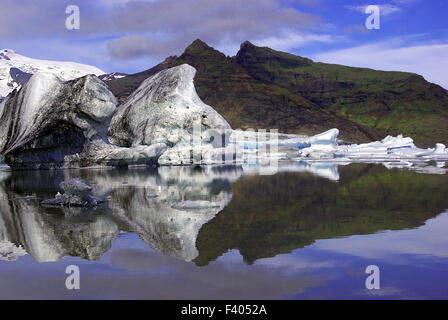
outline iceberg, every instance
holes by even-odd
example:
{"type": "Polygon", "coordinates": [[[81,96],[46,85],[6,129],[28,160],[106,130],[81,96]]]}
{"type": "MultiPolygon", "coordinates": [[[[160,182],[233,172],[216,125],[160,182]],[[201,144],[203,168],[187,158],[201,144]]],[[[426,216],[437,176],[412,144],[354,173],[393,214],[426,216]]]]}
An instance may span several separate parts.
{"type": "Polygon", "coordinates": [[[339,132],[336,128],[318,135],[307,138],[294,138],[279,141],[279,145],[284,145],[297,148],[297,152],[288,158],[298,160],[316,160],[329,159],[332,161],[377,161],[404,160],[427,161],[431,160],[442,161],[448,159],[448,150],[445,145],[438,143],[434,148],[422,149],[417,147],[414,143],[412,138],[399,135],[395,137],[389,136],[380,141],[376,141],[362,144],[339,144],[337,139],[339,132]]]}
{"type": "Polygon", "coordinates": [[[233,151],[227,147],[227,138],[231,131],[230,125],[211,107],[201,101],[195,90],[193,81],[196,70],[188,65],[181,65],[160,72],[144,81],[123,105],[119,106],[116,99],[104,83],[95,76],[91,75],[65,82],[53,74],[37,73],[18,91],[12,91],[0,105],[0,151],[6,163],[13,169],[44,169],[144,165],[148,166],[162,164],[170,165],[191,164],[194,157],[199,163],[208,164],[218,162],[222,153],[230,153],[230,158],[236,158],[233,151]],[[159,163],[160,156],[169,150],[159,163]]]}
{"type": "Polygon", "coordinates": [[[124,147],[143,145],[150,145],[156,143],[163,143],[171,147],[178,146],[191,146],[194,132],[194,126],[198,125],[198,134],[202,134],[208,131],[217,131],[223,134],[231,128],[225,119],[211,107],[202,102],[196,92],[193,81],[197,69],[185,64],[159,72],[145,80],[140,86],[127,100],[123,105],[119,106],[117,112],[112,118],[108,134],[111,142],[116,145],[124,147]]]}
{"type": "Polygon", "coordinates": [[[161,144],[154,144],[150,146],[140,146],[136,148],[124,148],[110,144],[108,140],[107,133],[110,121],[116,110],[117,100],[102,81],[95,76],[90,75],[71,81],[64,82],[55,75],[43,73],[37,73],[18,91],[13,91],[0,105],[0,152],[3,156],[6,163],[13,169],[37,169],[70,168],[114,165],[118,166],[121,162],[133,163],[156,164],[160,154],[166,150],[166,146],[161,144]]]}

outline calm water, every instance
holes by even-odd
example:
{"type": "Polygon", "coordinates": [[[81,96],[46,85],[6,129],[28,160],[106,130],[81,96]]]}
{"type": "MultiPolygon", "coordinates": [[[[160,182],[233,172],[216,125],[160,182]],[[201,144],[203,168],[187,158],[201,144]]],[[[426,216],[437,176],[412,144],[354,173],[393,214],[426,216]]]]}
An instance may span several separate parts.
{"type": "Polygon", "coordinates": [[[22,246],[26,251],[18,254],[4,248],[0,255],[0,298],[76,298],[219,299],[382,299],[409,299],[448,298],[448,174],[422,174],[403,169],[388,169],[382,165],[356,164],[342,166],[332,165],[310,165],[302,163],[283,167],[276,175],[259,175],[258,167],[166,167],[149,169],[109,170],[83,170],[28,172],[0,172],[0,241],[22,246]],[[105,204],[91,211],[76,208],[50,209],[40,206],[39,199],[53,198],[61,181],[79,176],[94,188],[94,194],[108,198],[105,204]],[[381,289],[370,291],[365,288],[365,268],[375,264],[381,269],[381,289]],[[80,267],[81,290],[67,290],[65,269],[71,264],[80,267]],[[184,211],[171,207],[185,200],[208,200],[213,207],[184,211]]]}

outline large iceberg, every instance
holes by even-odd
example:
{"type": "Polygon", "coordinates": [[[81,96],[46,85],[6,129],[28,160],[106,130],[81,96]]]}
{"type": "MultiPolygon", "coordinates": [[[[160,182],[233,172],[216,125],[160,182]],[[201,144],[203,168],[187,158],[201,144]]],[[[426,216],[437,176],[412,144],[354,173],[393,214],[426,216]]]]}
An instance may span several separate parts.
{"type": "Polygon", "coordinates": [[[184,146],[190,146],[193,138],[194,124],[198,125],[200,130],[204,133],[208,130],[216,130],[224,133],[231,128],[224,118],[211,107],[202,102],[196,92],[193,81],[196,71],[193,67],[184,64],[160,72],[145,80],[136,91],[134,91],[124,104],[120,106],[112,119],[109,131],[109,139],[114,144],[125,147],[143,145],[150,145],[156,143],[163,143],[171,147],[179,145],[184,146]]]}
{"type": "Polygon", "coordinates": [[[195,91],[193,80],[196,70],[188,65],[180,65],[163,71],[147,79],[132,95],[126,103],[117,108],[117,100],[102,81],[92,74],[66,83],[53,74],[37,73],[18,91],[13,91],[0,105],[0,153],[4,156],[4,161],[14,169],[37,169],[103,166],[157,165],[160,156],[166,153],[160,163],[165,164],[191,164],[195,158],[202,163],[209,163],[220,157],[220,150],[230,151],[225,148],[231,129],[230,125],[211,107],[202,102],[195,91]]]}
{"type": "Polygon", "coordinates": [[[42,168],[63,166],[67,156],[82,152],[84,148],[97,144],[103,144],[106,140],[107,127],[103,126],[113,114],[117,103],[115,98],[101,81],[94,76],[87,76],[68,82],[64,82],[54,75],[46,73],[36,73],[21,90],[12,92],[0,105],[0,151],[3,155],[6,162],[16,168],[42,168]]]}
{"type": "Polygon", "coordinates": [[[160,72],[145,80],[139,87],[118,110],[112,119],[109,131],[109,138],[112,143],[124,147],[134,147],[158,143],[166,145],[170,148],[160,157],[158,163],[164,165],[206,164],[219,163],[222,159],[222,154],[232,154],[228,158],[235,158],[235,150],[231,148],[226,148],[228,137],[231,132],[231,127],[224,118],[211,107],[202,102],[195,90],[194,83],[195,69],[187,64],[183,64],[160,72]]]}
{"type": "Polygon", "coordinates": [[[36,73],[20,91],[13,91],[0,105],[0,153],[4,156],[4,161],[14,169],[39,169],[118,165],[123,161],[131,163],[156,164],[159,156],[166,150],[166,146],[162,144],[154,144],[150,146],[140,146],[136,148],[122,148],[109,143],[107,133],[110,121],[116,110],[117,101],[106,85],[95,76],[90,75],[70,81],[64,82],[55,75],[43,73],[36,73]]]}

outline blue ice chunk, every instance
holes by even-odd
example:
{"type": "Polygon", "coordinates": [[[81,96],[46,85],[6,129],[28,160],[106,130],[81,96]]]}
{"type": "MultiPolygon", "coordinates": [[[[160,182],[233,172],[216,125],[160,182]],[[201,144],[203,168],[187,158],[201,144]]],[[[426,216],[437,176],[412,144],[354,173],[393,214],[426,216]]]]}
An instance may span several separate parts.
{"type": "Polygon", "coordinates": [[[408,145],[404,146],[392,147],[390,147],[386,150],[389,151],[398,149],[401,149],[412,148],[412,146],[408,145]]]}

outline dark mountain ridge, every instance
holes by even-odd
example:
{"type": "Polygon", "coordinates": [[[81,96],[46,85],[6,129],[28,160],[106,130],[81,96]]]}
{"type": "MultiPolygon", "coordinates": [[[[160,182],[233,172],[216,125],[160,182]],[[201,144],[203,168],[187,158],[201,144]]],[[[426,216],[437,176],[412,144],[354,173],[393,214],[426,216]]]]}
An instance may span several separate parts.
{"type": "Polygon", "coordinates": [[[282,133],[315,134],[337,126],[340,130],[342,139],[353,142],[363,142],[380,139],[388,134],[395,135],[402,133],[413,138],[419,146],[433,146],[436,141],[448,144],[448,92],[439,86],[428,82],[422,77],[413,73],[380,71],[315,62],[309,59],[263,47],[258,47],[247,41],[242,44],[239,51],[235,57],[228,57],[198,39],[185,49],[184,53],[179,57],[173,56],[154,67],[145,71],[107,82],[111,90],[121,102],[147,78],[162,70],[185,63],[189,64],[196,68],[195,84],[197,92],[203,101],[216,109],[234,128],[249,129],[277,129],[282,133]]]}

